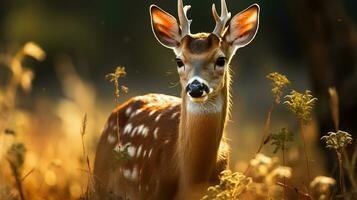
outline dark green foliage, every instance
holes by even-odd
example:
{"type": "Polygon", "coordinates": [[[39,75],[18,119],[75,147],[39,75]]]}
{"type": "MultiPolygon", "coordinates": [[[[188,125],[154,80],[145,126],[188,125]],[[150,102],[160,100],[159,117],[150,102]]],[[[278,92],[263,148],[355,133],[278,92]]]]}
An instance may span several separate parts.
{"type": "Polygon", "coordinates": [[[283,152],[286,148],[287,150],[287,143],[293,141],[293,134],[286,128],[282,128],[279,132],[271,134],[271,145],[275,147],[273,152],[274,154],[278,152],[276,151],[282,150],[283,152]]]}

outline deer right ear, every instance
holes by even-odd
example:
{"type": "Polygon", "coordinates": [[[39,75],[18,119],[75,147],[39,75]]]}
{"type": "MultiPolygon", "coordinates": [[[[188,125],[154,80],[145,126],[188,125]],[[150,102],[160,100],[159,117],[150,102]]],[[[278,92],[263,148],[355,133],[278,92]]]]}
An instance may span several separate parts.
{"type": "Polygon", "coordinates": [[[250,6],[250,7],[234,16],[231,20],[230,23],[228,30],[225,36],[225,40],[229,43],[233,45],[234,48],[239,48],[244,46],[248,44],[252,41],[255,36],[258,29],[259,23],[259,13],[260,7],[256,4],[254,4],[250,6]]]}
{"type": "Polygon", "coordinates": [[[155,5],[151,5],[150,8],[151,19],[152,29],[155,36],[160,43],[164,46],[168,48],[173,48],[171,49],[178,47],[180,44],[181,37],[181,33],[178,22],[177,21],[173,16],[161,9],[155,5]]]}

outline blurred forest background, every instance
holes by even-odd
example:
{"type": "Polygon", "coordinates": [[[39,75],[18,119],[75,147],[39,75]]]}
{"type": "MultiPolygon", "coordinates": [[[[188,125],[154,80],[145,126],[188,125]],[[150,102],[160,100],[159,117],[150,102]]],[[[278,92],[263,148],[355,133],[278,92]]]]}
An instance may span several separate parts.
{"type": "MultiPolygon", "coordinates": [[[[127,76],[121,80],[129,89],[129,93],[120,97],[122,102],[133,96],[148,93],[163,93],[178,96],[181,89],[177,83],[178,79],[173,53],[159,44],[152,34],[149,13],[149,5],[155,4],[177,17],[177,0],[126,1],[120,0],[95,1],[91,0],[50,0],[0,0],[0,59],[6,59],[8,55],[14,55],[28,40],[37,43],[46,53],[46,58],[42,63],[27,57],[22,63],[33,71],[35,76],[30,93],[20,91],[16,100],[16,111],[9,116],[5,128],[16,132],[16,139],[4,138],[10,136],[1,136],[0,157],[5,151],[6,141],[21,140],[25,144],[27,151],[24,173],[35,169],[30,176],[39,178],[28,178],[27,187],[36,188],[26,193],[55,193],[59,191],[67,191],[68,197],[77,198],[83,193],[81,173],[85,174],[82,169],[82,151],[80,131],[83,114],[88,113],[88,128],[85,142],[90,159],[94,159],[94,150],[107,116],[115,106],[112,84],[105,80],[105,75],[113,71],[118,65],[126,67],[127,76]],[[46,187],[41,184],[46,184],[54,187],[46,187]]],[[[232,63],[234,73],[233,84],[233,107],[232,118],[228,128],[232,146],[232,167],[238,170],[244,170],[248,162],[255,154],[261,135],[267,111],[272,101],[269,82],[264,78],[269,72],[277,71],[286,75],[298,90],[310,89],[318,99],[312,128],[314,133],[308,136],[310,148],[315,150],[312,156],[312,165],[316,165],[315,176],[319,173],[330,175],[337,166],[325,165],[321,150],[323,146],[319,140],[320,136],[333,129],[328,103],[327,88],[335,85],[340,95],[341,129],[348,131],[357,139],[356,119],[357,107],[357,34],[356,30],[357,14],[357,0],[282,0],[270,1],[226,0],[229,10],[234,15],[255,2],[261,6],[260,28],[254,41],[248,46],[238,51],[232,63]]],[[[214,20],[211,14],[211,5],[219,1],[185,0],[183,3],[193,5],[188,15],[193,20],[191,32],[211,32],[214,27],[214,20]]],[[[274,127],[297,127],[294,117],[282,106],[274,113],[274,127]]],[[[0,61],[0,89],[4,86],[11,74],[0,61]]],[[[291,162],[299,166],[299,154],[292,148],[289,154],[291,162]]],[[[5,179],[6,175],[0,175],[0,185],[5,179]]],[[[271,155],[273,151],[269,148],[264,151],[271,155]]]]}

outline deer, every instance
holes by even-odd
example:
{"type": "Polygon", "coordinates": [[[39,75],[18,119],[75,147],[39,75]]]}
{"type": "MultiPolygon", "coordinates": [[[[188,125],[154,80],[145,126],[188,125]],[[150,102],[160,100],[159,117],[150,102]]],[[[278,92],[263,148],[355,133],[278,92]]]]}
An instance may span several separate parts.
{"type": "Polygon", "coordinates": [[[227,8],[225,0],[221,0],[221,12],[219,16],[214,3],[212,7],[212,13],[216,24],[214,30],[210,33],[191,33],[190,28],[192,21],[188,19],[187,13],[191,6],[183,4],[182,0],[178,0],[178,20],[173,16],[155,5],[150,5],[150,14],[152,30],[159,43],[174,52],[181,89],[181,98],[160,94],[150,94],[133,97],[112,111],[103,130],[97,147],[94,166],[95,191],[98,199],[159,199],[167,200],[171,199],[182,200],[200,199],[209,186],[219,183],[219,173],[229,167],[229,146],[225,133],[226,125],[230,115],[231,103],[230,85],[231,81],[230,63],[237,50],[249,44],[255,36],[258,30],[260,8],[256,3],[232,17],[227,8]],[[115,166],[115,157],[112,152],[114,148],[125,149],[128,159],[121,161],[115,166]]]}

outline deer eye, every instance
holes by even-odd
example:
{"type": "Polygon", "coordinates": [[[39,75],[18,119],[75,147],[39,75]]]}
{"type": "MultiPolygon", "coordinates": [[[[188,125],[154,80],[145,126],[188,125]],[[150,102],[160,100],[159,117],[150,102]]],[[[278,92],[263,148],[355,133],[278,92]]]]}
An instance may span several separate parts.
{"type": "Polygon", "coordinates": [[[181,59],[177,58],[176,57],[175,61],[179,69],[180,68],[184,66],[184,65],[183,61],[181,59]]]}
{"type": "Polygon", "coordinates": [[[224,57],[219,57],[216,61],[215,65],[220,67],[224,67],[226,60],[226,58],[224,57]]]}

